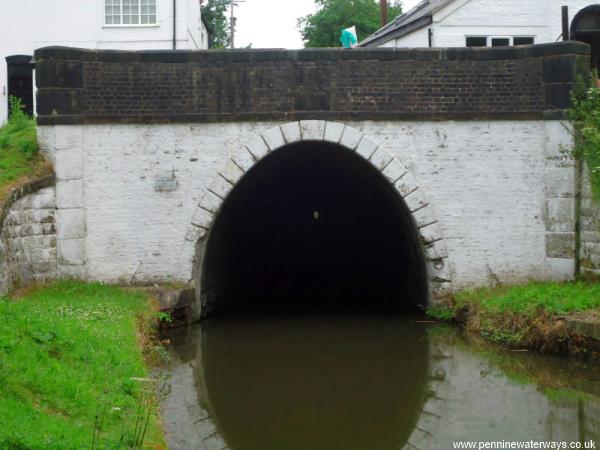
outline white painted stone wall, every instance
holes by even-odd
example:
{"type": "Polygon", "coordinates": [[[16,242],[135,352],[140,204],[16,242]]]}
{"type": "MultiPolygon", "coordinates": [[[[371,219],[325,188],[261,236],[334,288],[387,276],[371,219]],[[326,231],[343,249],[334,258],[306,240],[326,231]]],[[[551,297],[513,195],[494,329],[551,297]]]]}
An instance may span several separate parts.
{"type": "Polygon", "coordinates": [[[562,34],[561,13],[561,6],[568,5],[571,21],[578,11],[585,7],[596,3],[589,0],[531,0],[527,1],[517,0],[456,0],[434,13],[431,26],[413,32],[398,39],[386,42],[383,46],[407,47],[428,47],[428,37],[427,28],[431,28],[433,32],[433,47],[466,47],[466,36],[490,36],[499,37],[534,36],[536,44],[556,42],[562,34]]]}
{"type": "Polygon", "coordinates": [[[593,198],[591,186],[589,169],[586,166],[583,172],[582,183],[581,225],[581,241],[580,248],[581,268],[582,272],[597,276],[600,276],[600,201],[593,198]]]}
{"type": "MultiPolygon", "coordinates": [[[[48,126],[39,127],[39,140],[54,165],[57,179],[57,222],[59,269],[63,274],[110,282],[141,283],[191,280],[195,243],[186,236],[202,195],[237,150],[253,141],[278,123],[225,123],[221,124],[48,126]]],[[[424,189],[436,211],[448,253],[448,263],[454,289],[537,279],[563,279],[572,277],[574,268],[574,198],[574,168],[560,160],[561,150],[570,143],[570,135],[563,123],[555,121],[455,122],[353,122],[348,124],[365,133],[392,153],[409,171],[424,189]]]]}
{"type": "MultiPolygon", "coordinates": [[[[54,0],[50,2],[38,0],[21,0],[17,1],[1,0],[0,5],[0,126],[7,118],[7,71],[5,57],[13,55],[32,55],[37,48],[56,45],[97,49],[141,50],[154,49],[171,49],[173,33],[173,0],[157,0],[157,25],[105,25],[104,7],[105,0],[74,1],[70,0],[54,0]]],[[[205,28],[201,21],[199,0],[177,0],[177,48],[182,49],[204,49],[208,47],[208,39],[205,28]]]]}
{"type": "Polygon", "coordinates": [[[17,201],[11,206],[4,220],[0,225],[0,295],[5,295],[14,287],[33,282],[43,282],[57,278],[58,271],[56,244],[55,207],[55,187],[48,187],[28,195],[17,201]]]}

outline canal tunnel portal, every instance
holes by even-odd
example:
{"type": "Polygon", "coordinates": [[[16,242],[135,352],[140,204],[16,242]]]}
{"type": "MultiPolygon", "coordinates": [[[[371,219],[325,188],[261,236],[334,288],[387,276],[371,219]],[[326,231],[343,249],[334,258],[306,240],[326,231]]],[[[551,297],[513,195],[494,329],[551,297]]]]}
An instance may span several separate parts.
{"type": "MultiPolygon", "coordinates": [[[[119,52],[52,47],[36,50],[38,137],[42,151],[53,163],[56,175],[56,252],[52,252],[57,275],[117,283],[196,285],[196,295],[186,296],[185,309],[191,300],[191,321],[207,314],[215,299],[231,298],[228,289],[252,298],[267,279],[270,297],[281,297],[279,281],[302,279],[296,298],[314,296],[315,286],[324,286],[319,292],[325,299],[340,279],[353,282],[338,294],[346,299],[371,293],[376,304],[392,299],[409,278],[414,292],[396,302],[423,305],[422,291],[431,305],[444,302],[448,295],[462,289],[548,279],[571,279],[580,255],[573,251],[577,231],[569,212],[575,207],[573,166],[556,162],[573,141],[563,119],[577,75],[588,76],[590,46],[571,42],[515,48],[471,49],[360,49],[350,52],[335,49],[210,51],[206,52],[119,52]],[[322,205],[310,201],[318,188],[328,193],[322,205]],[[222,237],[237,232],[245,234],[233,247],[222,237]],[[328,213],[335,212],[338,232],[332,237],[328,213]],[[372,267],[367,263],[375,250],[381,253],[381,264],[372,267]],[[247,203],[264,191],[267,196],[251,208],[247,203]],[[296,202],[276,213],[293,193],[296,202]],[[315,266],[330,284],[318,283],[315,266]],[[300,154],[314,154],[314,159],[298,160],[300,154]],[[329,263],[334,259],[345,262],[338,269],[329,263]],[[307,142],[318,142],[319,151],[310,149],[307,142]],[[317,180],[305,181],[313,171],[317,180]],[[368,198],[361,187],[375,194],[368,198]],[[426,269],[426,283],[419,281],[426,269]]],[[[579,252],[595,262],[595,230],[589,229],[579,252]]]]}
{"type": "Polygon", "coordinates": [[[222,205],[209,233],[201,276],[201,296],[207,311],[273,309],[313,310],[358,308],[391,309],[426,306],[428,293],[425,262],[420,237],[410,211],[392,183],[362,157],[340,145],[329,142],[308,140],[286,145],[263,158],[238,181],[222,205]]]}

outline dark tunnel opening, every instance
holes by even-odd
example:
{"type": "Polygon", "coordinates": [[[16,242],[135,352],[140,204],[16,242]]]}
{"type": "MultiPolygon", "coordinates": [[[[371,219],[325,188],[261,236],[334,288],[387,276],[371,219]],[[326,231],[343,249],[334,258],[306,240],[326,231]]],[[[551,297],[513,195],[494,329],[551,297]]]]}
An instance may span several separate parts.
{"type": "Polygon", "coordinates": [[[308,141],[289,145],[270,154],[254,166],[236,185],[225,201],[210,231],[203,259],[201,277],[201,295],[203,315],[227,312],[277,312],[293,310],[301,312],[402,311],[426,305],[428,288],[422,245],[410,212],[391,183],[359,155],[335,144],[308,141]]]}

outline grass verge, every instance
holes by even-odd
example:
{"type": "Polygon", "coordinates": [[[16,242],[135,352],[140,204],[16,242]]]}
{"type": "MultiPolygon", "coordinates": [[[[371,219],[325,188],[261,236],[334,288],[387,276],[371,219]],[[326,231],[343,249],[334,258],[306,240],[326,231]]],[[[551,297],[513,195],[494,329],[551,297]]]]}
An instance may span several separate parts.
{"type": "Polygon", "coordinates": [[[18,100],[11,99],[11,116],[8,122],[0,128],[0,203],[4,200],[11,189],[27,180],[51,173],[51,166],[39,153],[37,141],[36,124],[35,120],[31,119],[23,113],[18,100]]]}
{"type": "Polygon", "coordinates": [[[101,448],[166,448],[157,412],[155,385],[149,379],[144,353],[148,354],[153,341],[149,333],[150,323],[156,316],[149,308],[148,294],[97,284],[62,281],[45,287],[36,288],[17,300],[0,299],[0,448],[28,449],[101,448]]]}
{"type": "Polygon", "coordinates": [[[455,295],[447,304],[430,309],[427,313],[432,317],[440,320],[461,322],[468,331],[476,333],[487,339],[513,347],[521,347],[550,352],[588,353],[598,351],[593,348],[586,348],[588,343],[570,333],[565,321],[570,315],[600,308],[600,283],[579,281],[570,283],[536,282],[518,286],[506,286],[464,291],[455,295]]]}

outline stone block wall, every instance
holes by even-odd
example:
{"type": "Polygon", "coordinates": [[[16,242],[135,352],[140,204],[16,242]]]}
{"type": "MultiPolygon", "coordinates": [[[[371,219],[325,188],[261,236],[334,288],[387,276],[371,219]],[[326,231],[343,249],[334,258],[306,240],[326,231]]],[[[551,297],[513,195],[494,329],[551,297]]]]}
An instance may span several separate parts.
{"type": "Polygon", "coordinates": [[[32,282],[44,282],[58,277],[55,213],[56,203],[55,197],[54,178],[50,176],[33,182],[13,192],[7,202],[0,206],[0,295],[5,295],[13,288],[32,282]]]}
{"type": "Polygon", "coordinates": [[[575,274],[576,222],[576,172],[575,163],[567,151],[573,147],[573,139],[569,122],[548,121],[543,124],[545,129],[544,148],[545,163],[544,174],[544,220],[546,236],[546,257],[545,261],[547,278],[559,281],[572,278],[575,274]]]}
{"type": "Polygon", "coordinates": [[[587,273],[600,276],[600,201],[592,199],[592,191],[589,176],[589,171],[587,168],[583,171],[582,184],[581,215],[580,219],[581,233],[580,254],[581,270],[583,274],[587,273]]]}

